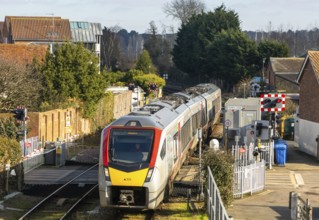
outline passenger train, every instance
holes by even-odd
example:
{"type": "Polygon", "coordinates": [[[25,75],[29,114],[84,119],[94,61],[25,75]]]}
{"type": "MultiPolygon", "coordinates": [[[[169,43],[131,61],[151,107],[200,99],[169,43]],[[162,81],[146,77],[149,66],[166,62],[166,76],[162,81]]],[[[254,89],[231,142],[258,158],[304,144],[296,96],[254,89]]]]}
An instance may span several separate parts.
{"type": "Polygon", "coordinates": [[[214,123],[221,109],[221,92],[219,88],[213,84],[199,84],[199,85],[189,88],[182,92],[171,94],[142,107],[142,108],[118,119],[103,129],[101,136],[101,140],[99,164],[99,194],[101,207],[127,208],[146,209],[154,209],[159,206],[162,201],[168,200],[169,196],[173,189],[173,183],[174,179],[190,151],[195,150],[198,142],[197,133],[198,128],[203,128],[203,133],[214,123]]]}

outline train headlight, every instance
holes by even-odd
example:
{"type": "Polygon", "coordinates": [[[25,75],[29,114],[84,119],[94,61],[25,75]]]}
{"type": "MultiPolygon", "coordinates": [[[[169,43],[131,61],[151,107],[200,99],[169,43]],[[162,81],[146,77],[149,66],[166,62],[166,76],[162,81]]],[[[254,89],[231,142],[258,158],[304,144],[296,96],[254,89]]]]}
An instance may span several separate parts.
{"type": "Polygon", "coordinates": [[[104,168],[105,179],[106,181],[110,181],[109,172],[107,167],[104,168]]]}
{"type": "Polygon", "coordinates": [[[148,171],[145,181],[146,182],[150,182],[154,169],[155,168],[150,168],[148,171]]]}

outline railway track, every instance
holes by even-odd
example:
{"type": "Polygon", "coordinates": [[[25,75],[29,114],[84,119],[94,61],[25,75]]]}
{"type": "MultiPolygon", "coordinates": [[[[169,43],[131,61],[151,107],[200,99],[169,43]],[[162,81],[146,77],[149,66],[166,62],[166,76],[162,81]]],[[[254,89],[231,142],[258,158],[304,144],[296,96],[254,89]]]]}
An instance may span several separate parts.
{"type": "MultiPolygon", "coordinates": [[[[169,218],[172,213],[176,213],[169,207],[175,207],[176,204],[186,204],[188,200],[193,201],[197,201],[196,197],[198,190],[198,185],[183,183],[174,183],[174,191],[170,201],[161,205],[155,210],[118,209],[110,208],[104,209],[100,207],[98,193],[96,189],[96,185],[91,184],[86,187],[77,188],[77,184],[71,184],[57,188],[58,187],[53,185],[37,187],[35,193],[36,194],[41,197],[41,201],[34,205],[34,207],[28,210],[20,219],[93,219],[97,220],[104,219],[141,219],[145,220],[148,219],[153,220],[165,218],[169,218]],[[52,189],[49,192],[48,188],[52,189]]],[[[195,165],[199,161],[192,159],[187,162],[188,166],[195,165]]],[[[82,174],[89,170],[88,169],[81,173],[82,174]]],[[[68,183],[77,179],[75,178],[68,183]]]]}
{"type": "MultiPolygon", "coordinates": [[[[79,178],[83,178],[84,174],[98,165],[97,164],[85,170],[77,176],[64,185],[58,188],[59,189],[54,188],[51,194],[47,196],[32,208],[19,219],[86,219],[94,216],[94,219],[112,219],[160,219],[162,207],[162,204],[158,210],[145,210],[123,209],[111,209],[113,208],[104,209],[100,208],[99,203],[97,185],[89,185],[78,188],[76,183],[70,184],[79,178]],[[93,194],[97,195],[93,198],[89,196],[93,194]],[[91,212],[95,210],[95,214],[91,212]]],[[[174,191],[169,203],[185,202],[189,199],[194,201],[198,191],[198,185],[181,183],[174,183],[174,191]]],[[[198,161],[190,161],[186,162],[190,165],[196,165],[198,161]]],[[[167,207],[168,203],[163,206],[167,207]]]]}
{"type": "Polygon", "coordinates": [[[83,178],[87,172],[97,167],[98,164],[95,164],[78,175],[65,184],[63,185],[47,196],[42,200],[25,213],[24,215],[19,218],[19,220],[28,219],[65,219],[71,215],[75,211],[79,204],[85,200],[93,193],[97,193],[98,189],[97,184],[93,185],[88,185],[76,187],[71,183],[80,178],[83,178]]]}
{"type": "Polygon", "coordinates": [[[182,91],[182,87],[180,86],[166,85],[163,89],[163,95],[166,96],[164,95],[169,95],[173,93],[180,92],[182,91]]]}

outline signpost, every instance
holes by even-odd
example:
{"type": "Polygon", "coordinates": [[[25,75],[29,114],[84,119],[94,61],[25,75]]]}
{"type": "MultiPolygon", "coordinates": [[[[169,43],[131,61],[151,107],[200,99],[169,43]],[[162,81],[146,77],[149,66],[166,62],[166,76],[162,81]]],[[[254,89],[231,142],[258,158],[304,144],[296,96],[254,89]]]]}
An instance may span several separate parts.
{"type": "Polygon", "coordinates": [[[225,150],[229,149],[228,148],[228,129],[231,125],[231,121],[228,119],[226,120],[225,120],[224,124],[226,128],[226,139],[225,137],[226,143],[225,145],[226,149],[225,150]]]}
{"type": "Polygon", "coordinates": [[[6,176],[6,181],[5,192],[8,193],[9,191],[9,178],[10,164],[10,159],[5,166],[6,176]]]}
{"type": "Polygon", "coordinates": [[[228,127],[232,126],[231,125],[231,121],[228,119],[226,120],[225,121],[225,125],[227,128],[228,130],[228,127]]]}

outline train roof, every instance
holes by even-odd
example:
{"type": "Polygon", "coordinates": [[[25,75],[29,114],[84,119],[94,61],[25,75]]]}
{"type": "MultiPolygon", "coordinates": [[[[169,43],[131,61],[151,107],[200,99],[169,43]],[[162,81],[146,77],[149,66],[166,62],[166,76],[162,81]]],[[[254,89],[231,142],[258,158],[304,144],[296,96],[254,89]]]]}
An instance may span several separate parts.
{"type": "Polygon", "coordinates": [[[162,129],[166,127],[171,121],[178,117],[181,112],[188,108],[187,103],[190,104],[196,101],[196,100],[203,99],[205,95],[211,94],[219,90],[220,91],[218,87],[213,84],[199,84],[199,85],[188,88],[184,91],[171,94],[154,101],[149,104],[144,106],[138,110],[130,113],[127,115],[120,118],[112,123],[112,125],[130,126],[130,123],[133,123],[132,126],[136,126],[137,121],[140,123],[139,126],[146,127],[157,127],[162,129]]]}

